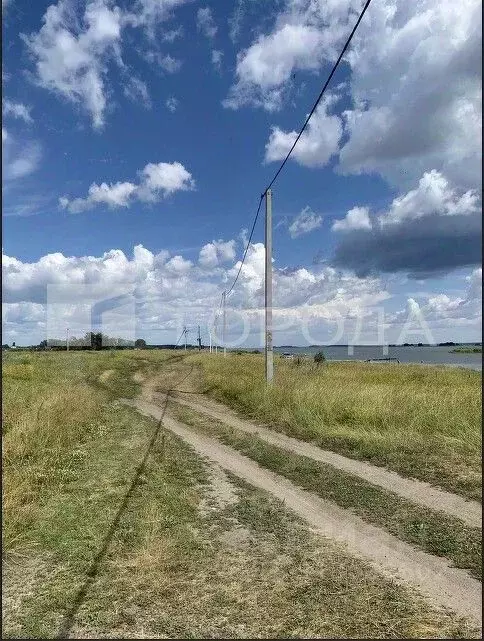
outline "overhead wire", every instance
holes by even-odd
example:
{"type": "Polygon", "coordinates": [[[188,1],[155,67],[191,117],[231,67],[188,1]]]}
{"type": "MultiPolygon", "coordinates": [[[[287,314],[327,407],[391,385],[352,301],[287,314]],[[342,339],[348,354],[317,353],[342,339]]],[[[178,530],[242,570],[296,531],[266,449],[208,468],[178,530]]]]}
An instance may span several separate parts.
{"type": "Polygon", "coordinates": [[[227,296],[232,292],[238,280],[248,252],[260,211],[263,200],[268,190],[272,187],[291,155],[323,97],[325,92],[335,73],[355,34],[372,0],[366,0],[362,10],[354,26],[345,43],[341,52],[333,66],[331,71],[307,117],[302,127],[287,154],[268,185],[261,195],[248,240],[237,274],[231,286],[222,295],[219,311],[223,303],[224,295],[227,296]]]}
{"type": "Polygon", "coordinates": [[[237,274],[230,288],[226,292],[226,297],[230,294],[234,288],[237,282],[239,277],[249,249],[255,228],[257,222],[265,192],[260,197],[258,207],[254,219],[249,237],[247,243],[239,269],[237,274]]]}
{"type": "Polygon", "coordinates": [[[270,189],[276,180],[292,153],[320,102],[330,82],[354,35],[363,17],[371,2],[371,0],[367,0],[361,12],[357,21],[345,43],[345,44],[329,75],[318,97],[304,123],[289,151],[269,184],[265,190],[264,194],[270,189]]]}
{"type": "Polygon", "coordinates": [[[181,333],[175,345],[175,347],[178,346],[179,342],[182,337],[186,332],[186,328],[184,328],[181,333]]]}

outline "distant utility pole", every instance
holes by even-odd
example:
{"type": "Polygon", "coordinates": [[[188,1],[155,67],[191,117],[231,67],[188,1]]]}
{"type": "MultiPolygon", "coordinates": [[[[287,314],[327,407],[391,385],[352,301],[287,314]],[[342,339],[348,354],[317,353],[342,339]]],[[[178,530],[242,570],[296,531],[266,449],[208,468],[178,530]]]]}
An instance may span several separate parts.
{"type": "Polygon", "coordinates": [[[186,352],[187,348],[187,336],[188,330],[186,326],[185,326],[183,331],[185,340],[184,341],[184,349],[186,352]]]}
{"type": "Polygon", "coordinates": [[[265,290],[265,375],[267,384],[272,383],[273,377],[273,348],[272,325],[272,192],[269,188],[265,194],[265,290]]]}
{"type": "Polygon", "coordinates": [[[197,339],[199,347],[199,351],[201,351],[202,347],[201,337],[200,330],[200,325],[198,325],[198,337],[197,339]]]}
{"type": "Polygon", "coordinates": [[[223,303],[223,344],[224,356],[226,356],[226,292],[224,291],[222,295],[223,303]]]}
{"type": "Polygon", "coordinates": [[[66,351],[69,351],[69,328],[67,328],[66,331],[66,351]]]}
{"type": "Polygon", "coordinates": [[[212,327],[210,327],[209,332],[209,353],[212,353],[212,327]]]}

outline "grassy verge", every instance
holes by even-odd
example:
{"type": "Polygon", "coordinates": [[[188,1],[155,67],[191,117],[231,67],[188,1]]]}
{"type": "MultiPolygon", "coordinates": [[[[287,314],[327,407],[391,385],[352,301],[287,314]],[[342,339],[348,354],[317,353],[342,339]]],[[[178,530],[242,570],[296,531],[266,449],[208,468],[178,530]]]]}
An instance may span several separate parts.
{"type": "Polygon", "coordinates": [[[326,363],[318,368],[311,364],[298,366],[278,360],[276,364],[274,385],[268,390],[263,382],[263,356],[230,354],[225,358],[214,355],[190,356],[200,366],[203,374],[200,389],[235,408],[250,418],[262,421],[294,437],[312,442],[345,455],[387,467],[404,475],[421,479],[469,498],[480,500],[482,489],[481,464],[481,373],[464,369],[356,363],[326,363]]]}
{"type": "Polygon", "coordinates": [[[431,554],[448,558],[455,566],[468,569],[480,581],[482,572],[481,529],[467,526],[457,519],[416,505],[394,494],[325,464],[269,444],[260,439],[179,405],[172,403],[170,408],[181,421],[220,439],[224,443],[235,448],[264,467],[284,476],[304,488],[314,492],[323,498],[334,502],[344,508],[350,509],[367,521],[385,529],[399,538],[413,544],[431,554]]]}
{"type": "MultiPolygon", "coordinates": [[[[209,466],[179,440],[167,434],[159,437],[135,486],[128,494],[156,423],[111,400],[118,388],[129,392],[124,381],[135,367],[102,354],[63,359],[64,355],[40,355],[38,361],[9,360],[4,367],[4,494],[4,501],[3,620],[3,638],[53,638],[64,624],[72,638],[251,638],[255,637],[418,638],[477,638],[479,634],[448,614],[435,612],[415,594],[376,574],[369,566],[348,556],[341,548],[312,534],[279,503],[261,492],[225,479],[231,491],[216,489],[209,466]]],[[[138,367],[148,369],[150,365],[141,361],[138,367]]]]}

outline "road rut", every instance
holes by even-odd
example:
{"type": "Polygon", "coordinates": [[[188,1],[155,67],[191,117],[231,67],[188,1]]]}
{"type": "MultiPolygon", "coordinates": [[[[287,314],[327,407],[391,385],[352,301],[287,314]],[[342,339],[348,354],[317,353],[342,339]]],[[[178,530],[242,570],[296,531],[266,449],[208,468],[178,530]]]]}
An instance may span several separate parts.
{"type": "MultiPolygon", "coordinates": [[[[164,426],[180,437],[202,455],[254,486],[271,493],[302,518],[318,533],[345,545],[350,553],[368,561],[382,574],[404,582],[417,589],[436,606],[449,608],[460,616],[464,616],[481,626],[481,584],[464,570],[450,567],[446,561],[416,549],[393,536],[365,522],[357,516],[296,486],[285,478],[262,468],[255,462],[216,440],[196,432],[166,414],[163,420],[164,426]]],[[[162,419],[162,410],[158,405],[142,400],[127,400],[123,401],[144,414],[158,419],[162,419]]]]}
{"type": "Polygon", "coordinates": [[[335,453],[260,426],[238,417],[229,408],[204,398],[203,402],[193,399],[187,399],[173,394],[171,400],[216,419],[232,427],[257,436],[268,443],[330,465],[392,492],[415,503],[437,511],[442,511],[461,520],[472,527],[482,527],[482,506],[478,503],[435,487],[425,482],[400,476],[398,473],[335,453]]]}

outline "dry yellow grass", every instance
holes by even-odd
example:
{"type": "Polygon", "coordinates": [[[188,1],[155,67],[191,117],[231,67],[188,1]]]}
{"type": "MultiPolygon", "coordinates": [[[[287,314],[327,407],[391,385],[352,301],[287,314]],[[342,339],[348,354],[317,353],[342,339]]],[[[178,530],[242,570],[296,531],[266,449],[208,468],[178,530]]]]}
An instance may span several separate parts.
{"type": "Polygon", "coordinates": [[[480,422],[481,410],[481,374],[461,369],[400,365],[353,363],[327,363],[317,368],[311,363],[299,366],[277,359],[274,385],[268,390],[263,382],[263,356],[230,354],[226,357],[205,354],[190,357],[201,366],[203,377],[201,388],[218,399],[231,405],[251,418],[263,421],[297,438],[309,440],[352,457],[363,459],[388,467],[408,476],[414,476],[478,500],[481,495],[481,467],[480,462],[481,440],[480,422]]]}
{"type": "Polygon", "coordinates": [[[177,355],[140,353],[119,354],[14,354],[6,360],[3,374],[4,446],[4,533],[5,539],[4,638],[51,638],[59,634],[61,622],[68,620],[72,638],[218,638],[317,637],[356,638],[475,637],[478,633],[462,621],[454,622],[450,614],[435,612],[412,593],[382,577],[338,547],[312,534],[277,502],[258,492],[234,484],[234,503],[207,512],[210,477],[203,461],[177,438],[167,436],[165,444],[156,443],[131,495],[129,489],[155,425],[111,399],[137,392],[132,373],[140,367],[145,377],[158,372],[163,361],[167,376],[158,380],[171,385],[192,368],[177,355]],[[248,535],[238,544],[224,534],[242,528],[248,535]],[[100,381],[101,373],[110,370],[114,373],[100,381]]]}
{"type": "Polygon", "coordinates": [[[21,545],[23,534],[36,517],[39,494],[52,479],[58,477],[66,456],[70,456],[69,448],[86,436],[90,425],[99,409],[100,392],[89,387],[85,382],[77,380],[76,370],[70,366],[63,368],[63,362],[57,359],[54,368],[52,359],[18,355],[15,360],[4,364],[3,371],[3,542],[5,551],[21,545]]]}

